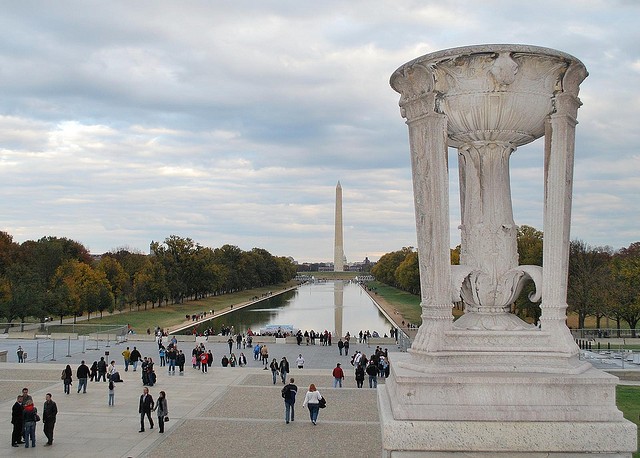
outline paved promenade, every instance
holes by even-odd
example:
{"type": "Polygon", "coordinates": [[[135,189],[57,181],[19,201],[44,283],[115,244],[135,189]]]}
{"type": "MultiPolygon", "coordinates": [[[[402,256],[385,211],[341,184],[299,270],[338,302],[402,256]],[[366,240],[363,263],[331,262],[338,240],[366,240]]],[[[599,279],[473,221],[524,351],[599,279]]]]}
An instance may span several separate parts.
{"type": "MultiPolygon", "coordinates": [[[[229,354],[227,344],[206,345],[214,352],[215,361],[208,373],[204,374],[187,365],[184,376],[170,376],[158,365],[157,346],[154,342],[135,342],[143,356],[153,356],[158,382],[150,390],[154,400],[161,389],[167,393],[170,421],[166,425],[165,434],[158,434],[157,427],[139,434],[138,400],[142,391],[141,372],[125,371],[120,354],[127,345],[133,348],[133,341],[73,355],[57,357],[55,362],[18,364],[14,362],[0,363],[0,403],[6,419],[0,423],[0,432],[5,445],[0,447],[0,456],[88,457],[93,455],[114,457],[239,456],[316,457],[381,456],[381,439],[376,390],[366,388],[357,390],[349,357],[339,356],[336,344],[330,347],[283,344],[269,344],[270,359],[286,356],[299,389],[295,421],[287,425],[284,421],[284,405],[280,393],[282,382],[273,385],[270,370],[263,370],[260,361],[254,361],[251,349],[233,350],[237,356],[243,350],[249,363],[245,368],[222,368],[219,361],[222,355],[229,354]],[[26,385],[40,413],[47,392],[51,392],[59,410],[52,447],[44,447],[46,440],[42,431],[42,423],[38,423],[36,448],[11,447],[10,411],[16,397],[26,385]],[[87,394],[77,393],[75,371],[81,359],[85,359],[89,365],[106,351],[110,351],[110,358],[116,361],[124,382],[116,384],[115,407],[107,406],[107,382],[89,382],[87,394]],[[320,411],[317,426],[311,425],[307,408],[302,410],[302,401],[310,383],[315,383],[328,402],[327,408],[320,411]],[[71,395],[64,395],[60,374],[67,363],[75,370],[71,395]],[[331,372],[337,362],[341,362],[346,376],[344,388],[333,389],[331,372]],[[303,370],[296,369],[295,360],[300,352],[306,358],[303,370]]],[[[3,339],[1,346],[9,351],[9,361],[15,361],[15,348],[28,342],[3,339]]],[[[375,348],[351,343],[351,353],[358,349],[370,355],[375,348]]],[[[190,355],[193,344],[182,344],[181,349],[190,355]]],[[[390,354],[397,349],[388,347],[390,354]]]]}

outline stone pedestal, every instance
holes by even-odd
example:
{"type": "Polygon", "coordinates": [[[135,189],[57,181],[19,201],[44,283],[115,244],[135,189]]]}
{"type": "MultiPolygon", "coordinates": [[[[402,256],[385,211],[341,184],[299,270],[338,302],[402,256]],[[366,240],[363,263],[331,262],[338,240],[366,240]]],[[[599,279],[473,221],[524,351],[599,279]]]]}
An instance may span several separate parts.
{"type": "Polygon", "coordinates": [[[566,325],[568,260],[573,165],[579,86],[587,75],[584,65],[573,56],[550,49],[520,45],[484,45],[446,50],[422,56],[400,67],[391,77],[391,86],[401,94],[400,107],[409,128],[421,286],[422,324],[408,354],[393,357],[390,376],[379,394],[384,456],[471,457],[575,457],[596,454],[602,457],[629,457],[636,449],[636,426],[623,418],[614,401],[617,378],[601,372],[579,358],[579,351],[566,325]],[[509,158],[518,148],[545,135],[545,185],[543,266],[519,265],[509,183],[509,158]],[[449,266],[448,147],[458,148],[461,204],[461,265],[449,266]],[[509,312],[528,280],[536,287],[529,299],[541,303],[540,324],[535,327],[509,312]],[[452,313],[453,302],[464,302],[465,314],[454,323],[452,313]]]}

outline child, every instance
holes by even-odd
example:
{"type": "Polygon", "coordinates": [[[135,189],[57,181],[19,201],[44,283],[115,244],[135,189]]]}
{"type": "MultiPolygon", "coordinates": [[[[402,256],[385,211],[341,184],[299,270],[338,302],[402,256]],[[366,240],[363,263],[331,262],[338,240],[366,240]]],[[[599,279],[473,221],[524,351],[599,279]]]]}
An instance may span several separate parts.
{"type": "Polygon", "coordinates": [[[109,381],[108,390],[108,405],[110,406],[114,406],[114,402],[115,386],[114,382],[111,380],[109,381]]]}

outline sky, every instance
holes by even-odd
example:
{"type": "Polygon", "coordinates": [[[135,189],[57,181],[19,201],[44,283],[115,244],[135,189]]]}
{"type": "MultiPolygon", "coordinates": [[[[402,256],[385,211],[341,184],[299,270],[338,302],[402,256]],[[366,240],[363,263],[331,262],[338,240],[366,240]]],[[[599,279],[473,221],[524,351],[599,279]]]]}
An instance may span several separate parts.
{"type": "MultiPolygon", "coordinates": [[[[124,247],[148,253],[149,244],[176,234],[212,248],[231,243],[246,251],[258,246],[277,256],[290,256],[299,262],[333,262],[335,187],[339,180],[343,190],[344,251],[348,262],[379,259],[384,253],[417,246],[407,129],[398,107],[399,96],[388,84],[394,69],[419,56],[451,47],[490,43],[517,43],[553,48],[581,59],[591,75],[581,84],[577,131],[571,237],[595,246],[626,247],[640,238],[640,2],[619,0],[511,1],[250,1],[3,1],[0,10],[0,215],[0,231],[8,232],[19,243],[51,235],[77,240],[95,254],[124,247]]],[[[515,223],[543,229],[543,138],[517,150],[511,157],[511,184],[515,223]]],[[[457,155],[449,150],[451,245],[458,245],[460,220],[457,155]]]]}

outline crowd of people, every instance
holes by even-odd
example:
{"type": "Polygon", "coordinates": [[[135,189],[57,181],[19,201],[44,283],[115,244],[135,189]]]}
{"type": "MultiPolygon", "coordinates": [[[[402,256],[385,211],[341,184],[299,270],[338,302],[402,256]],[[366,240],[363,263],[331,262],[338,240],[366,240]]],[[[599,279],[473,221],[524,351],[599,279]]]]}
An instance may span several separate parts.
{"type": "Polygon", "coordinates": [[[11,422],[13,426],[12,435],[12,447],[18,447],[24,443],[25,448],[36,447],[36,423],[42,421],[44,434],[47,439],[45,446],[51,446],[53,443],[53,436],[56,419],[58,413],[57,404],[53,401],[51,393],[46,393],[41,418],[27,387],[25,387],[17,397],[16,401],[12,407],[12,417],[11,422]]]}
{"type": "MultiPolygon", "coordinates": [[[[253,347],[251,335],[227,333],[228,337],[229,355],[223,355],[219,363],[224,367],[242,367],[247,365],[247,359],[242,349],[253,349],[254,361],[260,361],[264,370],[270,369],[274,385],[280,382],[283,386],[282,395],[285,405],[285,423],[294,422],[295,414],[294,406],[298,389],[293,378],[288,378],[291,372],[290,364],[285,355],[279,360],[269,353],[269,345],[258,343],[253,347]],[[239,354],[233,351],[235,347],[239,354]]],[[[140,432],[145,432],[145,416],[151,429],[155,425],[151,412],[157,412],[157,422],[160,434],[164,432],[164,424],[168,419],[168,405],[165,391],[160,391],[155,402],[149,390],[157,381],[153,356],[143,356],[135,346],[122,351],[125,373],[131,367],[134,373],[140,367],[143,389],[139,402],[140,432]]],[[[122,381],[114,359],[108,362],[102,357],[89,367],[82,361],[74,372],[69,364],[62,370],[61,378],[65,395],[69,395],[74,377],[77,379],[77,393],[86,393],[88,382],[107,382],[108,406],[115,405],[116,384],[122,381]]],[[[377,388],[378,379],[389,377],[390,367],[387,349],[377,346],[369,357],[359,349],[353,352],[350,359],[357,387],[362,388],[367,377],[369,388],[377,388]]],[[[11,446],[35,447],[35,423],[41,420],[26,387],[13,406],[12,415],[13,432],[11,446]]],[[[166,336],[162,330],[156,328],[159,367],[165,367],[169,376],[175,375],[177,365],[179,375],[184,375],[186,355],[178,346],[177,338],[172,335],[165,348],[166,336]]],[[[191,352],[192,368],[206,374],[214,363],[214,353],[201,342],[196,344],[191,352]]],[[[42,410],[44,430],[48,445],[53,444],[53,432],[58,408],[48,392],[42,410]]],[[[308,408],[311,422],[317,424],[319,410],[325,407],[326,402],[314,384],[310,384],[302,405],[308,408]]],[[[317,339],[322,346],[332,346],[332,333],[327,331],[318,334],[314,330],[296,333],[300,339],[306,339],[307,345],[315,345],[317,339]]],[[[338,362],[332,371],[334,388],[341,388],[345,379],[345,374],[342,363],[338,362]]],[[[337,346],[339,356],[349,357],[351,337],[348,333],[338,339],[337,346]]],[[[357,343],[368,343],[369,331],[359,331],[357,343]]],[[[305,360],[300,352],[294,366],[300,370],[304,368],[305,360]]]]}

